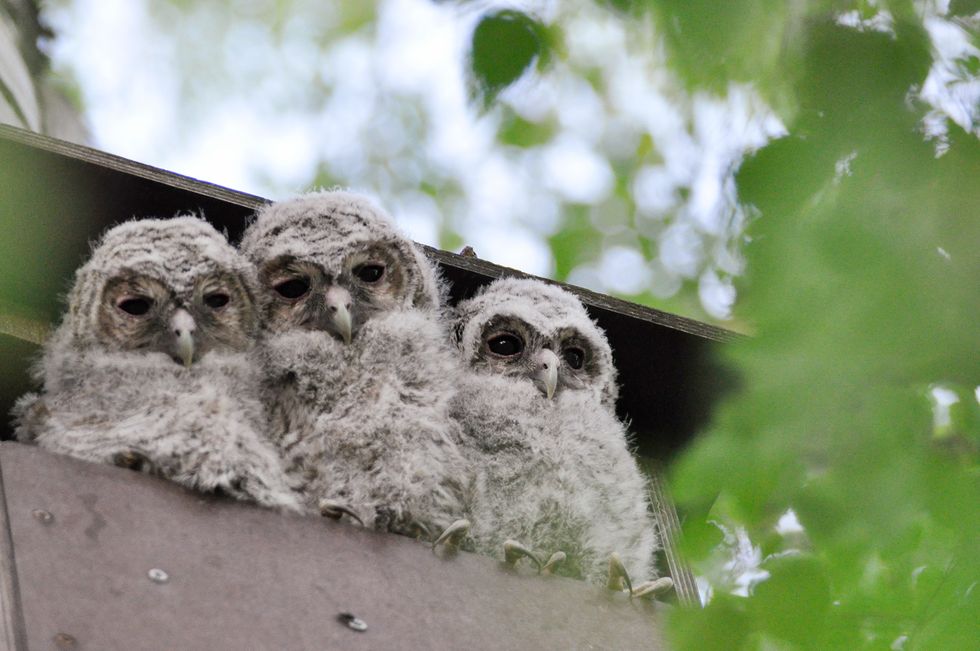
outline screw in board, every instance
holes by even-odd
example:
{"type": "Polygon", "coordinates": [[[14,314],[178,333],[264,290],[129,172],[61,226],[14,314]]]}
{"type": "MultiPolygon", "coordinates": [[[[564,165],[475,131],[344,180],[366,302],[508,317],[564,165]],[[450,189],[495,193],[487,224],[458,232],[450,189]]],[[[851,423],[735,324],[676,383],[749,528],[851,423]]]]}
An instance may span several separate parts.
{"type": "Polygon", "coordinates": [[[362,632],[366,631],[368,627],[365,621],[350,613],[340,613],[337,617],[351,629],[358,632],[362,632]]]}
{"type": "Polygon", "coordinates": [[[148,571],[148,576],[153,582],[161,584],[169,582],[169,575],[164,570],[157,568],[153,568],[148,571]]]}

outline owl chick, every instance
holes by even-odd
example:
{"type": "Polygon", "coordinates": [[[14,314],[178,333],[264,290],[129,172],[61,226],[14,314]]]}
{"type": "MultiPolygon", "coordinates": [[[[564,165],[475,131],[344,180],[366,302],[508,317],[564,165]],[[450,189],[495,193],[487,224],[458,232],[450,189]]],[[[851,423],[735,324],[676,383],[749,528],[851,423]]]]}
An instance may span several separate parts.
{"type": "Polygon", "coordinates": [[[139,467],[198,490],[222,492],[271,507],[299,510],[301,503],[289,485],[277,452],[264,435],[265,416],[260,398],[258,368],[249,354],[258,325],[253,269],[205,220],[185,215],[168,220],[152,219],[127,222],[106,232],[89,259],[76,273],[64,320],[46,344],[34,377],[43,384],[42,392],[21,397],[14,409],[16,435],[20,441],[35,442],[43,448],[91,461],[139,467]]]}
{"type": "Polygon", "coordinates": [[[261,353],[265,377],[266,399],[272,414],[271,430],[291,475],[300,479],[308,505],[328,515],[352,514],[367,527],[407,534],[422,532],[433,535],[453,521],[462,510],[465,464],[454,439],[448,414],[449,402],[461,366],[441,327],[441,285],[433,266],[412,242],[398,233],[384,212],[363,197],[343,191],[313,193],[266,207],[245,233],[240,249],[258,268],[263,301],[261,353]]]}
{"type": "MultiPolygon", "coordinates": [[[[494,556],[503,545],[511,561],[515,552],[562,550],[565,557],[556,572],[621,589],[624,583],[633,591],[628,575],[654,578],[653,555],[659,543],[648,507],[646,482],[629,451],[626,430],[614,413],[618,390],[612,353],[606,338],[575,296],[553,285],[529,279],[500,279],[457,306],[452,335],[469,370],[452,404],[453,417],[463,426],[463,448],[478,476],[469,512],[470,534],[478,552],[494,556]]],[[[657,585],[647,584],[644,591],[665,589],[670,580],[662,578],[657,585]]]]}

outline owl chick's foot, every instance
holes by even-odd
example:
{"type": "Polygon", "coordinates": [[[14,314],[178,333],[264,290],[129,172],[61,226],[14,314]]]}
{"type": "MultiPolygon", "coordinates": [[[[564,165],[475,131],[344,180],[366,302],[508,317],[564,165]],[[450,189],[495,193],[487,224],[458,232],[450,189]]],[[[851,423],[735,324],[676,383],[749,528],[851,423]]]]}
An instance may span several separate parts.
{"type": "Polygon", "coordinates": [[[415,538],[418,541],[429,541],[433,537],[430,529],[422,522],[415,520],[411,520],[407,526],[407,531],[403,532],[400,527],[394,527],[389,530],[395,533],[404,533],[409,537],[415,538]]]}
{"type": "Polygon", "coordinates": [[[130,450],[117,453],[113,456],[112,461],[113,465],[129,469],[138,472],[149,473],[153,471],[152,464],[147,457],[140,453],[130,450]]]}
{"type": "Polygon", "coordinates": [[[364,522],[357,513],[345,505],[333,500],[321,499],[318,504],[321,515],[338,521],[343,515],[347,515],[358,522],[362,526],[364,526],[364,522]]]}
{"type": "Polygon", "coordinates": [[[610,555],[607,588],[619,592],[626,590],[631,598],[649,596],[654,597],[667,591],[673,587],[673,581],[669,577],[665,577],[643,583],[638,586],[634,587],[628,573],[619,556],[615,552],[610,555]]]}
{"type": "Polygon", "coordinates": [[[647,596],[654,598],[669,591],[673,586],[673,580],[669,577],[663,577],[650,581],[644,582],[632,590],[631,596],[636,597],[643,597],[647,596]]]}
{"type": "Polygon", "coordinates": [[[614,552],[610,555],[607,588],[614,591],[621,592],[625,589],[633,595],[633,587],[629,575],[618,554],[614,552]]]}
{"type": "Polygon", "coordinates": [[[566,560],[566,554],[561,551],[557,551],[550,556],[548,560],[541,569],[541,573],[547,575],[553,574],[554,570],[566,560]]]}
{"type": "Polygon", "coordinates": [[[471,526],[470,520],[460,519],[455,521],[441,533],[439,537],[432,543],[432,548],[434,552],[439,545],[443,544],[448,548],[454,550],[458,549],[459,545],[469,531],[471,526]]]}
{"type": "Polygon", "coordinates": [[[521,543],[510,538],[503,543],[504,554],[505,562],[511,566],[515,566],[521,557],[528,557],[535,565],[540,573],[542,569],[542,563],[533,552],[521,543]]]}

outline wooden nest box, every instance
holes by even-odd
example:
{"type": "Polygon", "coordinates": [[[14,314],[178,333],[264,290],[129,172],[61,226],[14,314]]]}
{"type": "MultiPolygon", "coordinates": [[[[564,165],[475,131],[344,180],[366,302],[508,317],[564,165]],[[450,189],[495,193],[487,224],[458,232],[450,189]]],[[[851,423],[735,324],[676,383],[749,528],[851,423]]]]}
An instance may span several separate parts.
{"type": "MultiPolygon", "coordinates": [[[[333,522],[284,515],[241,503],[195,494],[173,484],[114,467],[93,465],[8,441],[0,443],[0,649],[524,649],[626,649],[663,647],[654,606],[574,580],[509,571],[492,559],[463,553],[447,558],[408,538],[384,535],[333,522]]],[[[168,217],[180,212],[199,212],[236,242],[250,216],[266,200],[0,124],[0,212],[2,216],[0,308],[0,436],[11,439],[9,412],[15,399],[31,388],[27,373],[48,324],[56,322],[73,272],[89,253],[89,245],[107,226],[136,217],[168,217]]],[[[674,579],[678,601],[699,603],[692,577],[674,550],[678,519],[656,472],[704,423],[725,382],[711,361],[711,346],[734,337],[726,330],[566,285],[581,298],[606,333],[614,351],[621,384],[619,415],[631,423],[640,455],[653,472],[651,499],[665,545],[660,571],[674,579]]],[[[452,286],[452,301],[464,298],[496,277],[525,274],[474,258],[426,248],[452,286]]]]}

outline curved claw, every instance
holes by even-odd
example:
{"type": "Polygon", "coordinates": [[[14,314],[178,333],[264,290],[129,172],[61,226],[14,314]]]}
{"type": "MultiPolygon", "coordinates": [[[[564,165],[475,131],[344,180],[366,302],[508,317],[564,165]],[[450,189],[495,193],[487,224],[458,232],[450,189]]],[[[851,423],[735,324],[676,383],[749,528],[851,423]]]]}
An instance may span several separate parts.
{"type": "Polygon", "coordinates": [[[567,559],[566,554],[561,551],[557,551],[552,554],[542,568],[540,573],[548,575],[552,574],[557,567],[567,559]]]}
{"type": "Polygon", "coordinates": [[[521,543],[512,539],[508,539],[503,544],[505,561],[508,565],[515,566],[521,557],[526,557],[532,560],[540,573],[542,569],[542,564],[535,554],[521,543]]]}
{"type": "Polygon", "coordinates": [[[149,472],[152,468],[150,461],[146,456],[138,452],[131,450],[116,453],[112,458],[113,465],[140,472],[149,472]]]}
{"type": "Polygon", "coordinates": [[[658,579],[642,583],[631,591],[632,597],[643,597],[648,596],[655,597],[660,594],[665,593],[673,588],[673,580],[669,577],[663,577],[658,579]]]}
{"type": "Polygon", "coordinates": [[[429,528],[423,523],[413,519],[409,524],[410,536],[415,538],[418,540],[428,540],[432,538],[432,534],[429,528]]]}
{"type": "Polygon", "coordinates": [[[455,521],[441,533],[439,537],[431,544],[433,552],[440,544],[444,544],[448,547],[454,549],[458,548],[459,544],[468,532],[471,526],[470,520],[460,519],[455,521]]]}
{"type": "Polygon", "coordinates": [[[625,589],[633,596],[633,587],[629,575],[618,554],[614,552],[610,555],[609,564],[609,569],[607,585],[608,589],[620,592],[625,589]]]}
{"type": "Polygon", "coordinates": [[[321,499],[318,504],[321,515],[335,520],[339,519],[345,514],[358,522],[362,527],[365,524],[358,514],[345,505],[333,500],[321,499]]]}

